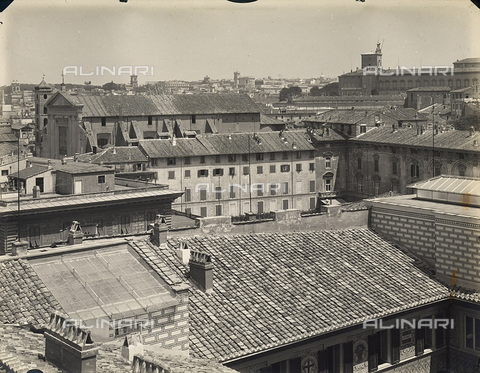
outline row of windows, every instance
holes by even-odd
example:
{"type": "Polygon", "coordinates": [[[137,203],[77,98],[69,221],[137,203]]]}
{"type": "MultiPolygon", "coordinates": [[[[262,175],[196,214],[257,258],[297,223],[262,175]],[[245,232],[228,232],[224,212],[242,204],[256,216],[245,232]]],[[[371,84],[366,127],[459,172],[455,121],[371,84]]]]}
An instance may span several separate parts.
{"type": "MultiPolygon", "coordinates": [[[[255,153],[255,161],[263,161],[265,158],[265,153],[255,153]]],[[[237,154],[229,154],[228,157],[228,162],[237,162],[237,154]]],[[[176,165],[178,159],[174,158],[167,158],[167,165],[176,165]]],[[[241,154],[242,162],[248,162],[250,157],[249,154],[241,154]]],[[[191,157],[184,157],[183,160],[184,160],[183,164],[187,165],[192,163],[191,161],[191,157]]],[[[277,153],[269,153],[269,160],[275,160],[277,156],[277,153]]],[[[282,152],[282,159],[289,159],[289,152],[282,152]]],[[[221,163],[221,155],[215,155],[215,163],[221,163]]],[[[302,152],[297,150],[296,155],[296,159],[302,159],[302,152]]],[[[206,163],[206,156],[200,156],[200,163],[206,163]]],[[[309,158],[313,159],[315,155],[313,150],[309,152],[309,158]]]]}
{"type": "MultiPolygon", "coordinates": [[[[224,168],[217,168],[212,170],[212,176],[224,176],[224,168]]],[[[197,171],[197,177],[209,177],[209,169],[202,169],[197,171]]],[[[280,172],[284,173],[286,172],[290,172],[290,164],[280,165],[280,172]]],[[[236,167],[230,167],[228,173],[229,176],[236,176],[236,167]]],[[[243,170],[243,175],[249,175],[250,171],[250,167],[244,165],[243,170]]],[[[296,164],[295,172],[303,172],[302,164],[296,164]]],[[[257,166],[257,174],[264,174],[264,166],[257,166]]],[[[184,178],[191,178],[191,170],[184,170],[184,178]]],[[[168,179],[175,179],[175,171],[168,171],[168,179]]],[[[270,173],[276,173],[276,165],[270,165],[269,168],[270,173]]],[[[314,163],[309,163],[309,171],[315,171],[314,163]]]]}
{"type": "MultiPolygon", "coordinates": [[[[278,193],[289,194],[289,182],[283,182],[281,183],[277,183],[269,184],[268,188],[271,196],[275,196],[278,193]]],[[[266,191],[265,185],[261,183],[253,184],[250,189],[252,193],[255,193],[259,197],[263,196],[266,191]]],[[[230,185],[228,189],[228,194],[229,198],[236,198],[239,187],[236,185],[230,185]]],[[[207,194],[208,190],[205,185],[198,190],[200,201],[207,201],[207,194]]],[[[214,191],[213,191],[215,199],[223,199],[223,194],[226,190],[221,187],[215,187],[214,191]]],[[[185,188],[185,202],[192,202],[192,189],[185,188]]],[[[314,194],[315,191],[315,180],[311,180],[309,183],[309,191],[314,194]]]]}
{"type": "MultiPolygon", "coordinates": [[[[432,86],[445,86],[454,87],[454,83],[457,88],[462,88],[462,80],[460,79],[452,80],[454,79],[448,79],[447,81],[443,79],[435,80],[437,79],[432,79],[431,81],[427,80],[423,80],[423,87],[432,86]]],[[[399,83],[399,88],[402,89],[408,88],[409,89],[413,88],[413,81],[409,79],[406,83],[403,79],[398,82],[395,80],[391,81],[387,80],[385,81],[379,81],[378,86],[381,90],[382,88],[389,89],[391,85],[393,89],[397,89],[399,83]]],[[[470,79],[463,79],[463,87],[470,87],[470,79]]],[[[415,87],[422,87],[422,81],[420,80],[415,80],[415,87]]],[[[478,80],[473,78],[472,82],[472,86],[478,84],[478,80]]]]}

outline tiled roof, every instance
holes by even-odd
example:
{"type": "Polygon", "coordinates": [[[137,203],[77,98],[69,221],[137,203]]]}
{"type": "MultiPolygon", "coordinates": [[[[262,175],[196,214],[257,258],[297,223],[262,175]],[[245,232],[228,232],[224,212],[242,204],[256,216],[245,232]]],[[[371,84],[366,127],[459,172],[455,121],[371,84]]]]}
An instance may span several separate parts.
{"type": "Polygon", "coordinates": [[[327,101],[337,102],[348,101],[348,102],[357,100],[361,102],[368,101],[401,101],[403,102],[405,98],[401,93],[396,95],[385,95],[363,96],[350,96],[352,95],[346,96],[309,96],[297,98],[293,98],[293,102],[299,103],[304,102],[327,101]]]}
{"type": "Polygon", "coordinates": [[[304,121],[313,122],[342,123],[340,124],[355,124],[375,112],[373,110],[349,109],[334,109],[313,117],[306,118],[304,121]]]}
{"type": "MultiPolygon", "coordinates": [[[[18,140],[14,133],[0,133],[0,143],[5,142],[15,142],[15,144],[18,140]]],[[[3,143],[2,146],[4,145],[3,143]]]]}
{"type": "MultiPolygon", "coordinates": [[[[361,134],[351,141],[378,143],[396,145],[425,147],[432,143],[432,129],[427,129],[422,135],[418,135],[415,128],[402,127],[393,132],[392,128],[381,126],[372,129],[363,134],[361,134]]],[[[469,131],[463,130],[449,130],[435,135],[435,149],[452,149],[460,151],[480,151],[480,133],[476,131],[471,137],[469,131]],[[479,145],[475,145],[475,140],[479,145]]]]}
{"type": "MultiPolygon", "coordinates": [[[[248,95],[232,94],[203,94],[181,95],[151,95],[147,96],[129,95],[105,95],[101,96],[91,95],[73,95],[63,92],[56,93],[65,96],[72,104],[79,105],[83,105],[83,117],[100,117],[137,116],[160,115],[237,113],[259,113],[260,111],[254,102],[248,95]]],[[[53,96],[48,102],[52,102],[54,100],[53,96]]]]}
{"type": "Polygon", "coordinates": [[[8,260],[0,261],[0,323],[7,324],[25,324],[29,323],[37,327],[41,326],[48,323],[51,312],[56,310],[64,312],[60,305],[38,276],[27,260],[20,259],[12,259],[8,260]]]}
{"type": "Polygon", "coordinates": [[[480,178],[465,177],[459,176],[442,175],[415,183],[407,186],[409,188],[423,190],[458,194],[462,195],[466,193],[473,196],[480,197],[480,178]]]}
{"type": "Polygon", "coordinates": [[[274,116],[269,116],[262,113],[260,116],[260,123],[263,125],[285,125],[285,121],[280,120],[273,117],[274,116]]]}
{"type": "MultiPolygon", "coordinates": [[[[350,229],[350,230],[195,237],[182,239],[190,249],[210,254],[214,265],[213,276],[213,292],[209,295],[195,288],[191,289],[190,304],[190,348],[194,357],[213,358],[225,361],[321,335],[344,327],[359,324],[368,318],[378,318],[425,304],[448,298],[448,289],[417,268],[416,261],[368,229],[350,229]]],[[[151,243],[146,243],[175,271],[177,276],[184,277],[187,269],[176,257],[175,252],[179,245],[179,239],[171,239],[167,248],[154,247],[151,243]]]]}
{"type": "Polygon", "coordinates": [[[408,91],[406,92],[443,92],[447,91],[447,92],[451,91],[451,87],[445,86],[428,86],[426,87],[418,87],[406,90],[408,91]]]}
{"type": "Polygon", "coordinates": [[[94,164],[87,164],[80,162],[70,162],[63,165],[52,165],[58,171],[59,171],[71,174],[81,174],[96,173],[100,172],[109,173],[109,172],[113,173],[115,171],[111,168],[102,166],[94,164]]]}
{"type": "Polygon", "coordinates": [[[419,120],[424,119],[426,121],[427,115],[422,114],[418,115],[416,110],[412,108],[394,107],[387,107],[376,111],[376,114],[387,116],[395,120],[400,121],[419,120]]]}
{"type": "Polygon", "coordinates": [[[180,157],[206,155],[239,154],[256,153],[278,152],[285,151],[292,151],[294,143],[297,150],[314,150],[314,147],[307,139],[305,131],[294,130],[296,131],[284,131],[283,136],[286,142],[281,139],[279,132],[262,132],[255,134],[260,141],[260,144],[252,138],[254,135],[250,133],[214,134],[202,135],[195,138],[184,138],[176,139],[176,145],[172,145],[172,140],[161,139],[153,140],[144,140],[139,142],[139,147],[151,158],[180,157]]]}
{"type": "Polygon", "coordinates": [[[16,172],[9,175],[9,177],[14,178],[19,178],[24,180],[34,176],[42,173],[48,170],[48,166],[31,165],[33,166],[29,167],[28,167],[24,169],[20,170],[20,172],[16,172]]]}
{"type": "Polygon", "coordinates": [[[36,88],[51,88],[50,85],[45,82],[44,78],[42,78],[42,80],[36,88]]]}
{"type": "Polygon", "coordinates": [[[137,146],[118,146],[114,148],[110,147],[99,153],[95,154],[90,153],[82,154],[77,156],[77,162],[85,162],[99,164],[102,162],[105,164],[137,163],[148,162],[148,159],[141,151],[137,146]]]}

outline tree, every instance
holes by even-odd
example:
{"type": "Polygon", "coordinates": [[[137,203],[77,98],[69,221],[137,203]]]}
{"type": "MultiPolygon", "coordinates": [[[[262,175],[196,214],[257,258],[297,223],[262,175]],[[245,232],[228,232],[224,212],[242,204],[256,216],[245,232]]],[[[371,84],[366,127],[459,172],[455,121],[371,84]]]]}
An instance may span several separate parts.
{"type": "Polygon", "coordinates": [[[469,130],[473,127],[476,131],[480,131],[480,113],[475,113],[475,114],[464,117],[459,119],[454,122],[454,125],[455,129],[460,130],[469,130]]]}
{"type": "Polygon", "coordinates": [[[302,94],[302,89],[297,86],[293,86],[295,87],[284,88],[280,91],[279,98],[280,101],[283,101],[287,100],[289,101],[293,98],[300,97],[302,94]]]}
{"type": "Polygon", "coordinates": [[[121,87],[120,86],[112,81],[112,82],[107,83],[102,86],[103,89],[106,90],[117,90],[121,87]]]}
{"type": "Polygon", "coordinates": [[[310,89],[310,96],[321,96],[322,94],[322,90],[317,86],[315,86],[310,89]]]}

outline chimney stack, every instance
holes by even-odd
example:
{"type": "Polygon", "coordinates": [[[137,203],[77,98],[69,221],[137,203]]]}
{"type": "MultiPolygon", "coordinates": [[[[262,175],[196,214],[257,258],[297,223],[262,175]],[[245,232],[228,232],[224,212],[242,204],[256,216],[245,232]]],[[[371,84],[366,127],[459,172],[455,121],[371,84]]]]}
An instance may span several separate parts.
{"type": "Polygon", "coordinates": [[[33,188],[33,198],[36,199],[40,198],[40,187],[36,185],[33,188]]]}
{"type": "Polygon", "coordinates": [[[81,244],[83,241],[84,234],[78,221],[73,221],[70,229],[68,233],[68,242],[67,240],[68,245],[72,245],[81,244]]]}
{"type": "Polygon", "coordinates": [[[183,264],[186,265],[188,265],[190,258],[190,250],[186,242],[180,242],[180,246],[179,249],[176,250],[177,256],[181,259],[183,264]]]}
{"type": "Polygon", "coordinates": [[[47,361],[66,371],[73,373],[96,373],[96,358],[99,348],[92,340],[89,331],[78,326],[78,320],[68,319],[56,312],[51,314],[49,323],[44,333],[45,339],[45,357],[47,361]]]}
{"type": "Polygon", "coordinates": [[[208,293],[213,291],[213,264],[211,260],[211,255],[194,251],[191,251],[190,259],[189,263],[190,269],[190,277],[197,283],[198,283],[203,290],[208,293]]]}
{"type": "Polygon", "coordinates": [[[130,362],[134,360],[134,355],[143,355],[144,352],[141,335],[139,334],[132,334],[125,336],[124,342],[122,348],[122,356],[130,362]]]}
{"type": "Polygon", "coordinates": [[[471,125],[469,132],[471,137],[472,136],[475,134],[475,128],[472,126],[471,125]]]}
{"type": "Polygon", "coordinates": [[[153,242],[158,246],[163,246],[167,244],[167,238],[168,226],[166,221],[166,217],[163,215],[157,214],[153,229],[153,242]]]}

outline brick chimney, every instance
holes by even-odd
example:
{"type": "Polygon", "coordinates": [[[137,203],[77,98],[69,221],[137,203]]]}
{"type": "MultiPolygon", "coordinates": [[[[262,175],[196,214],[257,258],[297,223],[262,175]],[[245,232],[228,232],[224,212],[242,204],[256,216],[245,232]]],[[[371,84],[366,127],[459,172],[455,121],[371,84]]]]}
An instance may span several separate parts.
{"type": "Polygon", "coordinates": [[[68,245],[72,245],[81,244],[83,241],[84,234],[81,227],[79,222],[77,221],[73,221],[70,229],[68,233],[68,242],[67,240],[68,245]]]}
{"type": "Polygon", "coordinates": [[[73,321],[67,319],[57,312],[51,314],[49,323],[44,333],[46,342],[45,349],[45,355],[46,361],[50,362],[58,367],[71,373],[96,373],[96,358],[99,348],[93,341],[90,335],[90,331],[74,325],[73,321]]]}
{"type": "Polygon", "coordinates": [[[166,217],[163,215],[157,214],[153,229],[153,241],[157,246],[161,246],[166,245],[167,242],[167,238],[168,226],[166,222],[166,217]]]}
{"type": "Polygon", "coordinates": [[[213,291],[213,264],[211,260],[211,255],[194,251],[191,251],[190,259],[189,263],[190,271],[190,276],[195,282],[199,284],[202,289],[208,293],[213,291]]]}

